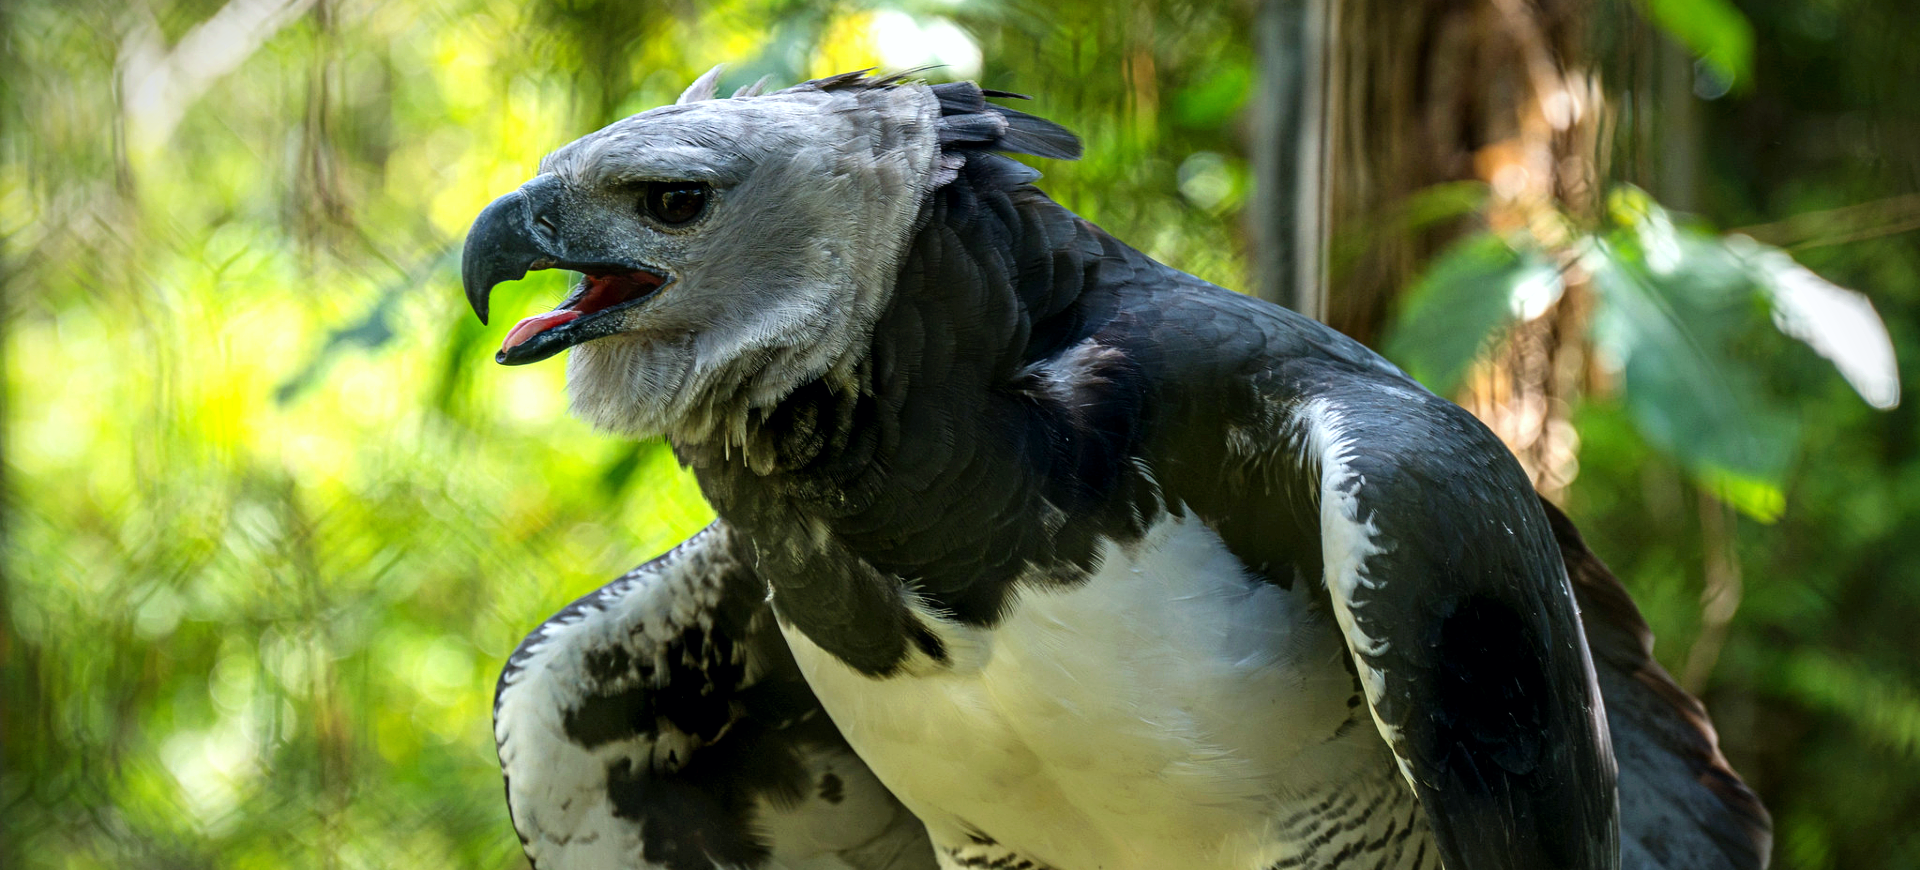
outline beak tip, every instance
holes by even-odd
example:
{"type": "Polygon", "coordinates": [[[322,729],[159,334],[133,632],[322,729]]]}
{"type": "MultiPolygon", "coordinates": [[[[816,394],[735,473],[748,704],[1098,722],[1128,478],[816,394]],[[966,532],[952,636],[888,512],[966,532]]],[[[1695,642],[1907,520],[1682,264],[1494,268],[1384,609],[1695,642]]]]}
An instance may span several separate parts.
{"type": "Polygon", "coordinates": [[[481,212],[470,229],[461,256],[461,270],[465,294],[474,312],[483,325],[489,323],[489,300],[492,288],[500,283],[521,279],[535,260],[551,256],[530,234],[526,194],[517,190],[498,198],[481,212]]]}
{"type": "Polygon", "coordinates": [[[466,294],[470,307],[480,322],[484,325],[489,324],[489,304],[490,288],[484,290],[479,288],[473,283],[468,283],[465,288],[466,294]]]}

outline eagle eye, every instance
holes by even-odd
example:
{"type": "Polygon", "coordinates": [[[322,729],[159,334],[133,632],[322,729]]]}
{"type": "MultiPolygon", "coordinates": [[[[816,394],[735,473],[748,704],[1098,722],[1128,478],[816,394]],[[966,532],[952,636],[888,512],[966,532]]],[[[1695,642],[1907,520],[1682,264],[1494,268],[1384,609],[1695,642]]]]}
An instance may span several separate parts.
{"type": "Polygon", "coordinates": [[[657,182],[646,183],[641,205],[642,212],[665,225],[676,226],[687,224],[700,216],[706,208],[711,190],[708,184],[701,182],[657,182]]]}

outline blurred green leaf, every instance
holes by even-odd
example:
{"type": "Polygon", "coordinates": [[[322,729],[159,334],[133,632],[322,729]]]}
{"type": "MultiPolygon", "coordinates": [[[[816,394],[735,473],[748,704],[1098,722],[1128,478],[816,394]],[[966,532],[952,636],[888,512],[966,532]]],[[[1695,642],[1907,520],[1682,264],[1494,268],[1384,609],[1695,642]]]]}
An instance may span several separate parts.
{"type": "Polygon", "coordinates": [[[1868,740],[1891,749],[1908,758],[1920,758],[1920,690],[1860,664],[1825,653],[1808,653],[1793,658],[1783,681],[1789,690],[1805,698],[1815,705],[1835,712],[1854,725],[1868,740]]]}
{"type": "Polygon", "coordinates": [[[1684,45],[1717,74],[1737,88],[1751,83],[1754,45],[1753,28],[1746,16],[1729,0],[1640,0],[1640,5],[1657,25],[1684,45]]]}
{"type": "Polygon", "coordinates": [[[1732,470],[1710,466],[1697,471],[1698,483],[1718,500],[1761,522],[1774,523],[1783,516],[1786,506],[1786,495],[1783,481],[1748,476],[1732,470]]]}
{"type": "Polygon", "coordinates": [[[1900,394],[1899,377],[1892,340],[1883,321],[1865,295],[1835,285],[1793,260],[1787,253],[1740,235],[1727,238],[1728,250],[1745,263],[1747,273],[1770,304],[1774,324],[1783,334],[1801,341],[1834,364],[1837,370],[1868,404],[1883,410],[1898,406],[1900,394]]]}
{"type": "Polygon", "coordinates": [[[1768,522],[1777,518],[1784,504],[1784,483],[1798,439],[1798,422],[1766,392],[1755,368],[1736,353],[1736,346],[1755,326],[1757,301],[1743,262],[1715,237],[1676,226],[1668,214],[1637,190],[1618,193],[1610,203],[1617,218],[1627,225],[1597,240],[1587,262],[1601,299],[1595,323],[1597,345],[1620,370],[1626,405],[1649,442],[1675,456],[1705,485],[1750,515],[1768,522]]]}
{"type": "Polygon", "coordinates": [[[1227,122],[1246,102],[1253,82],[1253,70],[1249,59],[1227,64],[1201,79],[1197,83],[1178,92],[1175,104],[1175,119],[1184,127],[1206,129],[1215,128],[1227,122]]]}
{"type": "Polygon", "coordinates": [[[352,348],[372,352],[388,345],[396,335],[393,319],[404,296],[423,286],[432,287],[442,286],[441,282],[457,281],[460,246],[451,246],[421,266],[409,271],[402,279],[383,288],[374,307],[350,325],[333,329],[323,343],[300,369],[282,381],[274,390],[275,402],[282,404],[292,401],[318,381],[340,354],[352,348]]]}
{"type": "Polygon", "coordinates": [[[1515,319],[1536,316],[1557,299],[1563,288],[1559,270],[1535,249],[1516,250],[1491,232],[1471,236],[1454,245],[1435,260],[1418,284],[1403,297],[1403,306],[1383,343],[1386,355],[1435,392],[1445,395],[1453,392],[1476,357],[1515,319]]]}
{"type": "Polygon", "coordinates": [[[1764,347],[1773,330],[1805,343],[1830,361],[1869,404],[1885,410],[1898,403],[1899,381],[1892,344],[1884,324],[1866,297],[1828,282],[1781,251],[1738,236],[1725,238],[1680,223],[1642,190],[1622,186],[1608,198],[1609,213],[1616,227],[1595,241],[1587,263],[1602,301],[1595,322],[1597,343],[1623,371],[1626,404],[1651,443],[1674,454],[1704,486],[1752,516],[1770,522],[1784,511],[1784,482],[1799,441],[1798,419],[1783,401],[1765,389],[1762,376],[1772,353],[1764,347]],[[1772,331],[1762,327],[1770,314],[1772,331]]]}

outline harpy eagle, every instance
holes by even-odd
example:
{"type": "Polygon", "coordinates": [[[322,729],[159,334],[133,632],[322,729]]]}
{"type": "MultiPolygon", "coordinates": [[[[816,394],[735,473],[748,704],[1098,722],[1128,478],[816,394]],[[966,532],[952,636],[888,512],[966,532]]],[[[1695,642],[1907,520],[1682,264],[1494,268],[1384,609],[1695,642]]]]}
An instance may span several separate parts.
{"type": "Polygon", "coordinates": [[[1625,592],[1487,428],[1356,342],[1298,314],[1209,284],[1149,259],[1046,197],[1014,154],[1073,159],[1080,143],[1060,126],[987,101],[1012,93],[850,74],[716,100],[711,72],[674,104],[633,116],[563,147],[475,220],[463,257],[465,291],[484,321],[491,288],[538,268],[584,275],[560,306],[514,325],[497,359],[520,365],[572,348],[566,371],[573,412],[611,433],[665,437],[719,516],[705,531],[560,611],[524,640],[501,675],[493,717],[512,821],[537,868],[1288,870],[1292,868],[1758,868],[1766,865],[1770,819],[1721,755],[1705,712],[1651,659],[1648,630],[1625,592]]]}

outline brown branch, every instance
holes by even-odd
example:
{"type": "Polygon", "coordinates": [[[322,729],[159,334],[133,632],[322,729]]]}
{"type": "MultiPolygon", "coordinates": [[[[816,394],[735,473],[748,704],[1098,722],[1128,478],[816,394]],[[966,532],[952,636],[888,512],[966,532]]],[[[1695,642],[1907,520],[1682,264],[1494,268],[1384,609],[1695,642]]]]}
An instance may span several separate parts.
{"type": "Polygon", "coordinates": [[[1739,228],[1731,231],[1777,247],[1802,248],[1828,246],[1920,230],[1920,194],[1908,194],[1827,210],[1803,213],[1779,221],[1739,228]]]}

